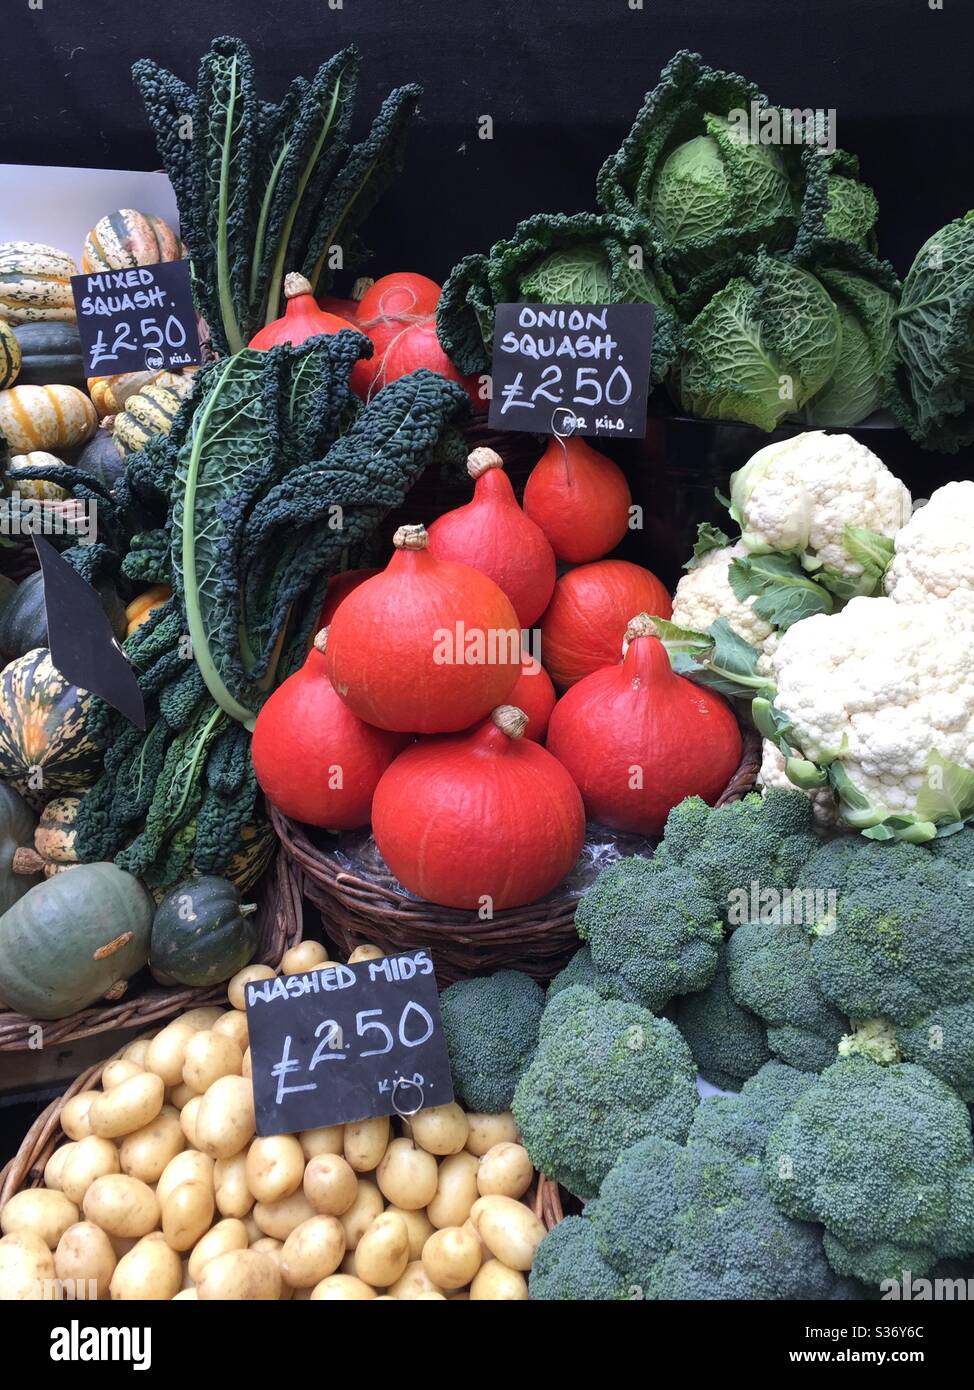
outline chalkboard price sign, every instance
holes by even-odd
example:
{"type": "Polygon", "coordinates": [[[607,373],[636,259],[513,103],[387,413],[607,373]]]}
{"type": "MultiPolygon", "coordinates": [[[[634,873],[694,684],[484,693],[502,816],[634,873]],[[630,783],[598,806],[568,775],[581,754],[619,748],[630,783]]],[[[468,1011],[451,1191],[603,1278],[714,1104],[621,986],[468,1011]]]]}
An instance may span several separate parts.
{"type": "Polygon", "coordinates": [[[247,984],[246,999],[257,1132],[261,1137],[400,1113],[405,1115],[453,1101],[453,1090],[432,962],[426,949],[407,953],[247,984]]]}
{"type": "Polygon", "coordinates": [[[79,275],[71,279],[87,376],[113,375],[129,371],[177,370],[201,361],[199,340],[190,286],[189,261],[182,260],[151,265],[79,275]]]}
{"type": "Polygon", "coordinates": [[[492,366],[489,423],[492,428],[622,438],[644,438],[654,318],[653,306],[646,304],[584,305],[500,304],[496,308],[492,366]]]}

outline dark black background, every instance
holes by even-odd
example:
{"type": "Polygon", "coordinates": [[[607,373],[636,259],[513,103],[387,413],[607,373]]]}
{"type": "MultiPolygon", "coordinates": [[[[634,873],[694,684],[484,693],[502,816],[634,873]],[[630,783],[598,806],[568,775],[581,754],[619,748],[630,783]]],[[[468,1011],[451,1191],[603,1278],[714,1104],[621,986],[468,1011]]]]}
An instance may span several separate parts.
{"type": "Polygon", "coordinates": [[[0,161],[150,169],[159,165],[128,71],[134,59],[150,55],[194,83],[197,59],[213,35],[242,35],[254,49],[263,95],[277,100],[291,75],[311,72],[321,59],[353,40],[365,55],[359,118],[375,110],[384,92],[404,81],[419,81],[426,89],[403,177],[372,219],[370,237],[380,270],[416,268],[441,280],[458,256],[485,247],[534,211],[574,211],[593,206],[593,179],[603,159],[617,146],[663,63],[680,47],[696,48],[713,64],[741,71],[783,105],[836,108],[839,144],[857,153],[881,201],[881,249],[904,272],[918,247],[932,231],[974,205],[971,58],[974,10],[966,0],[875,0],[642,0],[643,10],[629,8],[636,0],[341,0],[295,0],[162,0],[157,5],[118,0],[46,0],[34,11],[27,0],[4,0],[0,61],[4,115],[0,119],[0,161]],[[486,113],[494,119],[493,141],[477,139],[477,118],[486,113]]]}

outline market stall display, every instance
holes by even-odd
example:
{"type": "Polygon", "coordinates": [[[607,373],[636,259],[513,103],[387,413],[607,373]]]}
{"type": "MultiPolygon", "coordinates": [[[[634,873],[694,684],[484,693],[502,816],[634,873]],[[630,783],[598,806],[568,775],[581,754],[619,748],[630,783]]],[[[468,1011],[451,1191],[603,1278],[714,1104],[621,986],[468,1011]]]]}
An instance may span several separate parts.
{"type": "MultiPolygon", "coordinates": [[[[177,199],[179,226],[127,206],[101,215],[78,248],[14,241],[0,246],[0,472],[10,528],[0,554],[0,1051],[144,1027],[40,1116],[0,1179],[0,1299],[60,1298],[69,1279],[110,1300],[872,1300],[888,1282],[974,1264],[974,913],[974,486],[960,452],[974,441],[971,213],[932,235],[902,282],[879,254],[878,201],[824,118],[803,131],[748,80],[678,52],[599,172],[590,211],[537,214],[438,282],[406,269],[347,284],[364,256],[357,231],[400,166],[419,88],[396,87],[359,144],[350,134],[361,56],[350,46],[268,100],[243,41],[218,37],[200,59],[196,88],[144,58],[133,75],[177,199]],[[654,306],[649,408],[728,426],[751,442],[713,505],[682,499],[700,527],[676,583],[654,538],[651,496],[618,421],[552,420],[542,438],[487,426],[494,313],[507,304],[654,306]],[[141,361],[88,377],[69,278],[175,268],[188,260],[202,365],[141,361]],[[406,980],[424,956],[429,1029],[455,1100],[431,1105],[418,1069],[362,1083],[328,992],[355,984],[359,964],[406,980]],[[311,1002],[315,1067],[340,1059],[361,1090],[340,1124],[274,1134],[265,1120],[253,984],[270,1000],[311,1002]],[[58,631],[22,516],[52,517],[52,544],[96,594],[143,697],[144,728],[57,669],[58,631]],[[957,456],[956,476],[920,500],[859,426],[883,409],[922,447],[957,456]],[[420,1087],[419,1109],[398,1107],[399,1085],[420,1087]]],[[[358,1040],[420,1047],[350,995],[358,1040]]]]}

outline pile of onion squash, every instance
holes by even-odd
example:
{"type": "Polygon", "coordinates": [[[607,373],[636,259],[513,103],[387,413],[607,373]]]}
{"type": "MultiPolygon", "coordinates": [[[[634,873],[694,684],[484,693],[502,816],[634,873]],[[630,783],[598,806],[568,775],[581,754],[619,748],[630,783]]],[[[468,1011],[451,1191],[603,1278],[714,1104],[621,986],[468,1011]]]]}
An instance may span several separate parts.
{"type": "Polygon", "coordinates": [[[741,734],[729,703],[674,673],[652,620],[671,616],[670,594],[649,569],[606,557],[628,530],[632,496],[618,465],[581,440],[553,440],[539,460],[519,503],[497,452],[479,447],[468,456],[473,498],[429,526],[401,526],[385,569],[348,571],[331,581],[321,614],[322,626],[302,668],[272,693],[257,719],[252,748],[255,773],[270,802],[293,819],[331,831],[371,827],[378,850],[401,885],[424,900],[486,916],[543,899],[571,873],[584,845],[586,818],[616,830],[658,837],[670,809],[689,794],[714,802],[740,764],[741,734]]]}

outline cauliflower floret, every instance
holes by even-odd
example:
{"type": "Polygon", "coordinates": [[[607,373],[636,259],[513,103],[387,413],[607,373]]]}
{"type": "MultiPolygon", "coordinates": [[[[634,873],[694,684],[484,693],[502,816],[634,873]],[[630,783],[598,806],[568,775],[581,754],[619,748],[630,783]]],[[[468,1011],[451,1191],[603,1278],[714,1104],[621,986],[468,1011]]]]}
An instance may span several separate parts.
{"type": "Polygon", "coordinates": [[[946,760],[974,770],[974,609],[969,617],[948,603],[917,604],[897,603],[891,599],[856,597],[838,614],[813,616],[794,625],[782,636],[771,663],[777,690],[775,705],[793,726],[793,745],[815,762],[838,756],[853,783],[877,806],[889,812],[915,813],[921,790],[938,791],[927,772],[929,755],[934,749],[946,760]]]}
{"type": "Polygon", "coordinates": [[[925,505],[921,506],[895,537],[893,558],[885,577],[885,592],[897,602],[920,603],[946,599],[960,607],[974,609],[974,481],[954,481],[936,490],[925,505]]]}
{"type": "Polygon", "coordinates": [[[762,676],[770,673],[770,660],[779,640],[779,632],[753,611],[754,597],[741,601],[734,593],[728,578],[730,566],[734,559],[745,557],[748,552],[739,541],[736,545],[716,548],[706,552],[692,569],[685,573],[678,583],[673,604],[672,621],[678,626],[705,633],[714,621],[723,616],[734,631],[758,651],[757,669],[762,676]]]}
{"type": "MultiPolygon", "coordinates": [[[[774,742],[764,739],[762,762],[756,783],[763,792],[778,787],[793,792],[797,789],[788,777],[785,768],[785,757],[774,742]]],[[[833,831],[846,829],[840,815],[830,786],[804,791],[812,803],[814,822],[823,830],[833,831]]]]}
{"type": "Polygon", "coordinates": [[[748,551],[755,554],[773,552],[797,554],[808,570],[825,566],[853,578],[863,574],[863,566],[848,553],[842,535],[847,524],[892,538],[911,519],[910,493],[873,452],[848,435],[811,431],[761,449],[731,479],[732,514],[742,527],[742,539],[748,551]]]}

